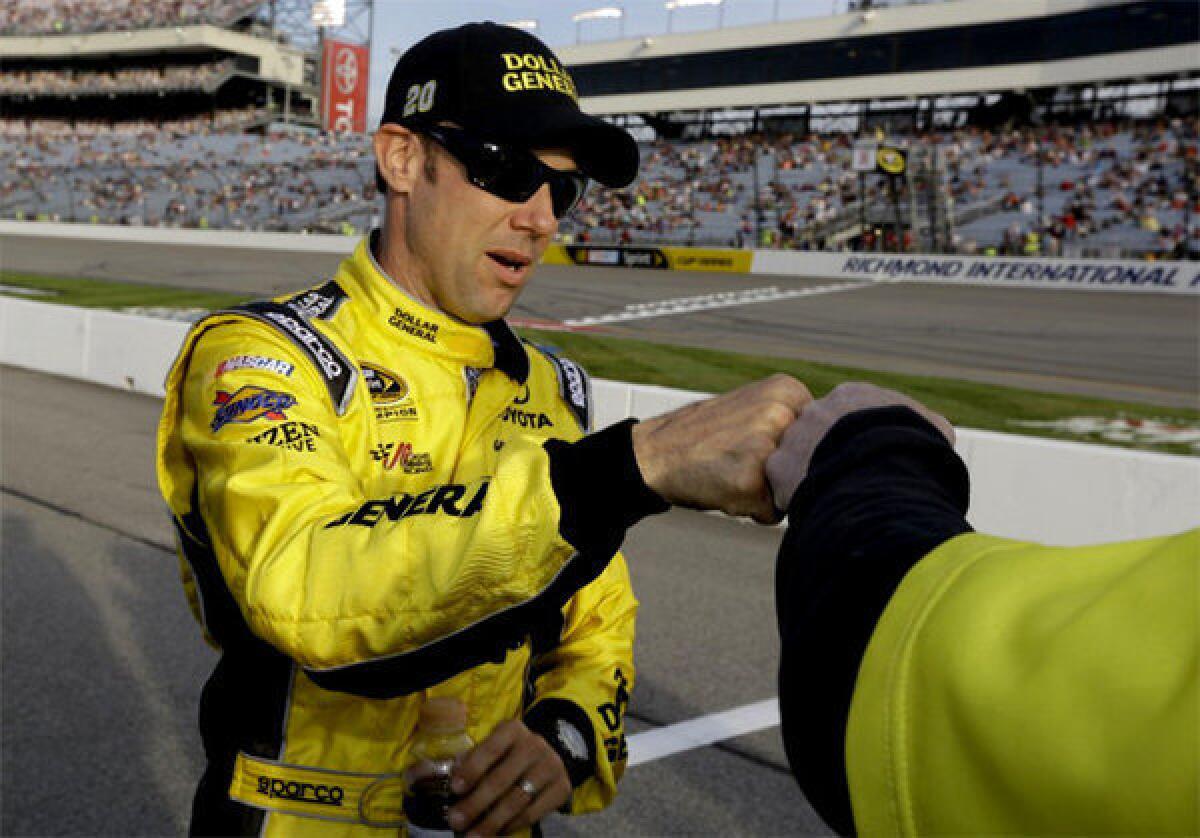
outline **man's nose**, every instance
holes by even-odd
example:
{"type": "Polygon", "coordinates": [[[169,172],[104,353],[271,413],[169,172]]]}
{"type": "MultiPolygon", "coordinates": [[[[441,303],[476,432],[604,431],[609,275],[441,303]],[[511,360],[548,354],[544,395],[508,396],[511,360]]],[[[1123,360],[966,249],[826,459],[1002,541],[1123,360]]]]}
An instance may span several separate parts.
{"type": "Polygon", "coordinates": [[[539,236],[548,236],[553,234],[557,228],[558,220],[554,215],[552,198],[549,184],[542,184],[535,194],[519,206],[513,217],[513,226],[519,229],[527,230],[539,236]]]}

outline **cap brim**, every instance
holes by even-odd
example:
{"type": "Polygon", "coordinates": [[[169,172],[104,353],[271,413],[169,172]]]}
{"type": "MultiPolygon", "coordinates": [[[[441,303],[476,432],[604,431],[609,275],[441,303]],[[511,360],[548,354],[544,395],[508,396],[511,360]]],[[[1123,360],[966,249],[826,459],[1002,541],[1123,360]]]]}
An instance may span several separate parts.
{"type": "Polygon", "coordinates": [[[510,142],[529,149],[548,148],[566,148],[571,152],[579,169],[589,178],[611,188],[620,188],[629,185],[637,176],[640,161],[637,143],[624,129],[571,107],[558,109],[553,114],[541,113],[537,119],[525,120],[514,118],[502,127],[497,126],[497,140],[510,142]]]}
{"type": "Polygon", "coordinates": [[[577,125],[564,128],[557,138],[564,146],[572,151],[579,169],[588,177],[612,188],[620,188],[629,185],[637,176],[640,161],[637,143],[629,133],[622,128],[595,117],[579,112],[577,125]]]}

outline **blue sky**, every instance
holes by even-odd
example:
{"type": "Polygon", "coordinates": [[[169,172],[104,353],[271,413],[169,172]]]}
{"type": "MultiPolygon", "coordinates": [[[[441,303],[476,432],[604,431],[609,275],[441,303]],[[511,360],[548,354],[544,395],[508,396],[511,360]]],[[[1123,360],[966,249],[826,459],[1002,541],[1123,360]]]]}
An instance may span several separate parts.
{"type": "MultiPolygon", "coordinates": [[[[539,24],[536,33],[553,48],[576,43],[576,26],[570,18],[578,12],[603,6],[618,5],[625,9],[624,29],[626,37],[662,34],[667,31],[668,16],[663,0],[507,0],[501,2],[438,2],[434,0],[375,0],[375,45],[372,62],[369,108],[369,129],[377,125],[388,75],[395,60],[391,49],[403,50],[431,32],[474,20],[491,20],[501,22],[534,18],[539,24]]],[[[777,7],[780,20],[829,15],[833,10],[844,11],[847,0],[724,0],[723,23],[726,27],[767,23],[772,20],[777,7]]],[[[719,14],[715,6],[676,10],[671,26],[674,32],[698,31],[718,28],[719,14]]],[[[616,39],[619,34],[618,21],[605,20],[583,23],[580,29],[581,41],[588,42],[616,39]]]]}

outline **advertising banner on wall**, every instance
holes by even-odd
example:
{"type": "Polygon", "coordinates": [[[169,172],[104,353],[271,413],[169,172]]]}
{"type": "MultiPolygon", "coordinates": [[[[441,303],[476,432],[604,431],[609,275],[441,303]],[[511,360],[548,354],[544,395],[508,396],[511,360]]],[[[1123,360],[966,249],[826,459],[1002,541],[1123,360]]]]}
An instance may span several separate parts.
{"type": "Polygon", "coordinates": [[[323,129],[338,132],[366,132],[367,95],[369,76],[369,49],[367,45],[360,45],[327,38],[323,44],[321,59],[321,124],[323,129]]]}
{"type": "Polygon", "coordinates": [[[554,245],[546,251],[542,261],[548,264],[567,264],[651,269],[735,273],[748,273],[753,257],[752,252],[726,249],[683,247],[576,245],[554,245]]]}
{"type": "Polygon", "coordinates": [[[918,254],[855,254],[755,250],[752,273],[828,279],[859,279],[886,282],[909,282],[1036,287],[1058,289],[1200,294],[1200,263],[1183,261],[1160,261],[1042,258],[1016,258],[918,254]]]}

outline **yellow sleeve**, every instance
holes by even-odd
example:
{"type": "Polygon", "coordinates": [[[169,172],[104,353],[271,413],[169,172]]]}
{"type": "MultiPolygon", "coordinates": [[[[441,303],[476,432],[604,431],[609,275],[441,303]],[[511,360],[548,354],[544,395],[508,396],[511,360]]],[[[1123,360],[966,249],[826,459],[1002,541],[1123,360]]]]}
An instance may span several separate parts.
{"type": "Polygon", "coordinates": [[[876,628],[857,678],[847,737],[847,763],[856,829],[863,834],[1200,834],[1200,529],[1175,536],[1134,542],[1076,548],[1052,548],[972,533],[954,537],[926,557],[906,575],[876,628]]]}
{"type": "MultiPolygon", "coordinates": [[[[572,723],[585,738],[589,749],[588,770],[577,775],[567,759],[575,790],[568,806],[571,815],[600,810],[611,803],[628,758],[623,722],[635,681],[633,646],[637,606],[624,557],[618,552],[599,578],[579,591],[563,610],[563,625],[558,643],[534,661],[534,695],[531,716],[541,717],[543,712],[552,717],[555,725],[560,717],[572,723]]],[[[562,753],[563,745],[557,730],[543,722],[542,731],[562,753]]]]}
{"type": "MultiPolygon", "coordinates": [[[[533,612],[562,606],[572,594],[602,571],[596,557],[580,556],[558,533],[559,506],[549,478],[547,453],[533,441],[515,440],[506,447],[493,476],[467,485],[436,487],[419,495],[374,499],[365,497],[340,440],[337,419],[323,381],[295,347],[263,325],[241,321],[209,329],[172,376],[181,395],[176,405],[169,394],[160,439],[160,467],[164,491],[184,531],[203,529],[192,546],[203,564],[205,550],[251,633],[298,662],[319,686],[381,698],[418,690],[485,661],[499,659],[520,640],[533,612]],[[290,375],[248,367],[214,378],[211,371],[227,357],[246,353],[276,358],[295,367],[290,375]],[[305,440],[298,448],[264,443],[263,435],[286,427],[305,440]],[[191,499],[184,499],[187,467],[197,475],[191,499]],[[255,417],[255,411],[274,411],[274,418],[255,417]]],[[[210,619],[208,630],[221,640],[210,619]]]]}

